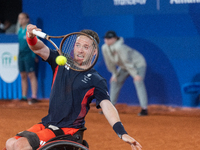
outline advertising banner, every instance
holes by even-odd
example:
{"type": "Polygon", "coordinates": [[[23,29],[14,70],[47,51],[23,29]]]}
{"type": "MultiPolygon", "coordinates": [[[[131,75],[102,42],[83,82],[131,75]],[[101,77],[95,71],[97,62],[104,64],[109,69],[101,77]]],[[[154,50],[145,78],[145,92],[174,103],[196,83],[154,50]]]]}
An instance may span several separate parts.
{"type": "Polygon", "coordinates": [[[86,16],[106,15],[114,15],[131,14],[138,15],[163,14],[185,14],[189,12],[191,6],[200,4],[200,0],[150,0],[94,0],[84,0],[83,3],[83,14],[86,16]]]}
{"type": "Polygon", "coordinates": [[[7,83],[11,83],[15,81],[18,76],[19,73],[18,68],[18,43],[0,43],[0,76],[4,82],[5,81],[7,83]]]}

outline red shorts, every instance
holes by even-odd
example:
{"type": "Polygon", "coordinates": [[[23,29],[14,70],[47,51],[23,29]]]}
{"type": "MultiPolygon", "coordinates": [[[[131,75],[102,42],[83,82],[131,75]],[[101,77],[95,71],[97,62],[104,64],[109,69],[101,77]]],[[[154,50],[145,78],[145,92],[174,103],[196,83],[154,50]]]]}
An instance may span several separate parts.
{"type": "MultiPolygon", "coordinates": [[[[39,148],[40,147],[43,145],[49,140],[55,137],[56,137],[54,133],[51,129],[45,128],[46,127],[42,124],[37,124],[35,125],[34,125],[30,128],[27,130],[25,131],[29,131],[34,133],[38,135],[36,136],[38,136],[40,141],[40,144],[39,148]]],[[[68,134],[72,135],[78,131],[80,129],[70,128],[61,128],[66,135],[68,134]]],[[[19,138],[22,136],[15,136],[14,138],[18,139],[19,138]]]]}

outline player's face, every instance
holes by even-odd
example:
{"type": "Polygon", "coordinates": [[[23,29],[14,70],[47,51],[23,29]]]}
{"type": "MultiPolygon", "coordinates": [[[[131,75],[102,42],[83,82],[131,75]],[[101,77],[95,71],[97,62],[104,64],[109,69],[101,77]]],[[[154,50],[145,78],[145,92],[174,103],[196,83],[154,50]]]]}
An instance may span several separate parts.
{"type": "Polygon", "coordinates": [[[20,26],[24,26],[28,24],[29,20],[26,16],[25,14],[21,13],[20,15],[19,13],[18,19],[20,26]]]}
{"type": "Polygon", "coordinates": [[[96,51],[94,47],[93,40],[92,40],[89,38],[85,36],[82,35],[78,37],[75,44],[74,49],[74,57],[75,61],[79,64],[83,64],[81,63],[89,61],[91,61],[87,63],[91,63],[92,56],[93,57],[96,53],[96,51]]]}

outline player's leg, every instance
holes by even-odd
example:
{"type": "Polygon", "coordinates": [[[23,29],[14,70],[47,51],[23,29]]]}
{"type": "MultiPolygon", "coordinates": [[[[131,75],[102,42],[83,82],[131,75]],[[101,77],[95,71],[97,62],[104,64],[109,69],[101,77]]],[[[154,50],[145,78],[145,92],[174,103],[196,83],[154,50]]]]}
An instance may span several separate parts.
{"type": "Polygon", "coordinates": [[[36,133],[41,131],[45,129],[45,128],[46,127],[41,124],[37,124],[33,126],[27,130],[19,133],[14,137],[11,138],[7,140],[6,145],[6,149],[9,150],[30,150],[38,148],[40,144],[40,140],[37,134],[36,133]]]}
{"type": "MultiPolygon", "coordinates": [[[[26,148],[27,150],[31,148],[31,150],[32,150],[32,147],[30,147],[30,143],[28,142],[27,138],[19,136],[14,136],[16,137],[13,137],[7,140],[6,143],[6,150],[10,150],[21,149],[26,148]]],[[[28,131],[33,131],[37,132],[45,128],[42,124],[37,124],[33,126],[26,131],[30,130],[28,131]]]]}
{"type": "Polygon", "coordinates": [[[46,145],[46,142],[53,138],[57,137],[55,136],[64,135],[72,135],[76,133],[79,129],[71,128],[62,128],[58,130],[59,129],[56,129],[51,125],[42,130],[36,133],[40,140],[39,147],[42,147],[45,143],[46,145]]]}
{"type": "Polygon", "coordinates": [[[10,150],[14,149],[14,143],[15,143],[17,139],[13,138],[11,138],[7,140],[6,143],[6,150],[10,150]]]}
{"type": "Polygon", "coordinates": [[[32,150],[32,148],[29,143],[27,139],[28,138],[22,137],[18,138],[20,139],[11,138],[7,140],[6,145],[6,150],[32,150]]]}
{"type": "Polygon", "coordinates": [[[115,82],[116,81],[112,81],[110,84],[110,99],[112,104],[115,105],[117,102],[120,91],[126,79],[129,75],[129,74],[126,70],[119,68],[118,71],[117,81],[115,82]]]}

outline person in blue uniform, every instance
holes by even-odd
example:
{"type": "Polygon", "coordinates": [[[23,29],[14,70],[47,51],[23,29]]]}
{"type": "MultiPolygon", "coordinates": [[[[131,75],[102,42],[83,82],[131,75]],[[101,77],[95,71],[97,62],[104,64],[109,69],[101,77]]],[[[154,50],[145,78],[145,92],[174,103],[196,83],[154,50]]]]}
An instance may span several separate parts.
{"type": "Polygon", "coordinates": [[[29,101],[29,105],[30,104],[38,102],[37,97],[37,79],[35,74],[36,56],[30,49],[27,43],[26,38],[26,34],[27,28],[26,28],[29,22],[29,15],[23,12],[21,13],[20,13],[18,17],[18,21],[20,25],[20,27],[18,31],[19,50],[18,61],[18,65],[21,77],[22,92],[22,96],[21,100],[23,101],[27,101],[28,80],[28,76],[29,77],[31,85],[31,89],[32,93],[31,100],[29,101]]]}
{"type": "MultiPolygon", "coordinates": [[[[36,149],[44,144],[45,142],[54,137],[61,134],[70,134],[72,135],[77,132],[80,128],[84,127],[85,121],[85,117],[88,112],[90,108],[89,105],[93,99],[96,99],[96,108],[102,108],[103,113],[114,130],[121,139],[131,145],[131,150],[141,150],[142,148],[140,144],[133,138],[127,134],[121,122],[117,111],[110,101],[106,81],[103,77],[101,77],[95,69],[91,69],[87,71],[81,72],[75,71],[71,69],[66,66],[58,66],[55,61],[56,57],[59,55],[57,51],[52,50],[47,47],[42,41],[38,40],[32,32],[33,29],[40,31],[36,26],[31,24],[27,26],[27,40],[30,48],[34,53],[38,55],[44,60],[49,63],[52,69],[53,73],[53,78],[49,103],[49,108],[48,115],[42,118],[42,122],[33,126],[29,129],[25,131],[19,133],[14,137],[7,140],[6,145],[6,150],[16,150],[20,149],[27,150],[36,149]],[[60,131],[58,132],[53,132],[51,131],[60,131]]],[[[82,40],[80,42],[80,48],[82,48],[80,51],[76,51],[76,59],[82,60],[86,58],[88,52],[84,50],[83,45],[91,43],[91,39],[85,36],[82,36],[82,40]]],[[[93,37],[99,45],[99,38],[97,33],[91,30],[83,30],[81,31],[93,37]]]]}

